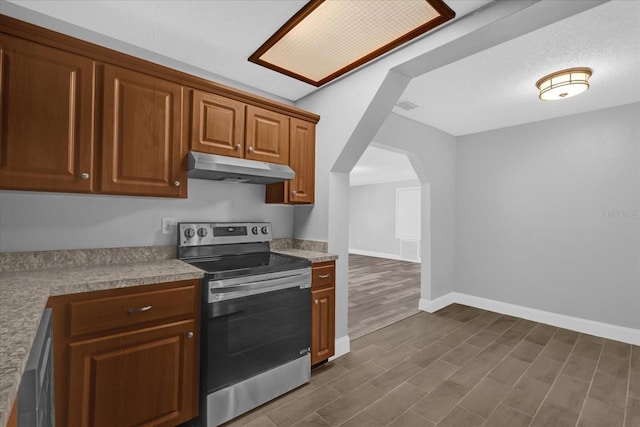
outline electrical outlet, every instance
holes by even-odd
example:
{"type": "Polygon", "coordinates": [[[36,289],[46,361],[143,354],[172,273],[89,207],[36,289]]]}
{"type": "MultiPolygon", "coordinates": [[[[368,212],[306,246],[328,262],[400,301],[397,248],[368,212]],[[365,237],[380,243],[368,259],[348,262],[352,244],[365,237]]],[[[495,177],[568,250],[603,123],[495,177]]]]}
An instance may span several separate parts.
{"type": "Polygon", "coordinates": [[[162,234],[171,234],[173,231],[176,225],[176,218],[174,217],[162,217],[161,220],[161,226],[162,234]]]}

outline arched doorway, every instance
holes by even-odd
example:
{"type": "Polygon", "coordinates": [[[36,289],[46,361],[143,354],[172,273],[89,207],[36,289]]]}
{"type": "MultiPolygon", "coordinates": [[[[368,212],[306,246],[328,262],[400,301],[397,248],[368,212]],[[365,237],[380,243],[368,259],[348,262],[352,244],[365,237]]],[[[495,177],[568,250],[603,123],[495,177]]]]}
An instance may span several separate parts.
{"type": "Polygon", "coordinates": [[[355,339],[419,312],[422,237],[421,233],[422,211],[421,205],[422,185],[407,153],[388,146],[372,143],[365,151],[350,173],[349,202],[349,272],[348,333],[351,340],[355,339]]]}

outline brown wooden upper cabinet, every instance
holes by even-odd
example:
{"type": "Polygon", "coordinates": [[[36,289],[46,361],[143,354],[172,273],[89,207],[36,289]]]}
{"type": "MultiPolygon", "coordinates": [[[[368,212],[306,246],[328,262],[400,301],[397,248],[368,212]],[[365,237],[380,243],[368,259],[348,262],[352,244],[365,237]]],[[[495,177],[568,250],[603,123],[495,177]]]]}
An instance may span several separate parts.
{"type": "Polygon", "coordinates": [[[0,189],[78,192],[90,192],[94,190],[93,169],[93,153],[94,147],[92,121],[93,111],[93,60],[7,35],[0,34],[0,189]]]}
{"type": "Polygon", "coordinates": [[[249,159],[274,163],[285,164],[289,164],[289,116],[254,106],[248,104],[247,108],[246,131],[246,139],[245,158],[249,159]]]}
{"type": "Polygon", "coordinates": [[[186,197],[186,171],[182,166],[182,86],[168,81],[125,69],[95,62],[88,58],[7,35],[0,34],[1,92],[0,113],[0,189],[52,191],[174,197],[186,197]],[[96,150],[94,123],[101,122],[102,152],[96,150]],[[94,88],[94,77],[105,84],[94,88]]]}
{"type": "Polygon", "coordinates": [[[290,183],[273,186],[275,196],[267,197],[267,203],[313,203],[315,144],[315,123],[320,119],[317,115],[123,54],[0,14],[0,189],[172,197],[187,197],[187,149],[221,155],[288,165],[296,172],[296,179],[290,183]]]}
{"type": "Polygon", "coordinates": [[[294,118],[290,118],[290,141],[289,164],[296,174],[293,180],[280,183],[270,184],[266,186],[266,203],[273,203],[300,204],[314,204],[315,176],[315,124],[310,122],[294,118]]]}
{"type": "Polygon", "coordinates": [[[111,65],[104,65],[103,150],[102,191],[106,193],[151,196],[186,197],[186,171],[182,166],[182,113],[183,89],[181,85],[165,80],[111,65]]]}
{"type": "Polygon", "coordinates": [[[244,157],[244,149],[245,145],[244,136],[246,104],[241,102],[204,92],[195,90],[193,94],[193,107],[191,149],[195,151],[240,158],[244,157]]]}
{"type": "Polygon", "coordinates": [[[194,89],[193,96],[193,108],[191,142],[191,149],[195,151],[280,164],[289,164],[289,116],[224,97],[200,91],[194,89]]]}

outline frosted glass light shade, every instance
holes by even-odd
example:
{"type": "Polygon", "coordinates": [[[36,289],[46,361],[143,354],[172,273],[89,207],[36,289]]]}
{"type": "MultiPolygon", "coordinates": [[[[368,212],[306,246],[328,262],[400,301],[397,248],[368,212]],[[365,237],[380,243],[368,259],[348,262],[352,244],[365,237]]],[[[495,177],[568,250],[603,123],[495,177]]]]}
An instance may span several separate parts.
{"type": "Polygon", "coordinates": [[[589,88],[589,79],[592,74],[592,70],[585,67],[581,67],[562,70],[548,75],[537,81],[536,84],[539,90],[539,99],[544,100],[555,100],[567,98],[577,95],[585,91],[589,88]]]}
{"type": "Polygon", "coordinates": [[[312,0],[284,25],[248,59],[250,61],[314,85],[320,86],[453,18],[456,14],[441,0],[312,0]]]}

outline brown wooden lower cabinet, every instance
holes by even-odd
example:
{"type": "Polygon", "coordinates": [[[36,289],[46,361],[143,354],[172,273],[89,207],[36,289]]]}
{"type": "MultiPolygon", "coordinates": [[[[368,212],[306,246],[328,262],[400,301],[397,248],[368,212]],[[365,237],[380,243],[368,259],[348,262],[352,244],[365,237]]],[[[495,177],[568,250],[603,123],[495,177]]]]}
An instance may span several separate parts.
{"type": "Polygon", "coordinates": [[[335,261],[312,264],[312,329],[311,352],[311,364],[315,365],[326,360],[335,354],[335,261]]]}
{"type": "Polygon", "coordinates": [[[17,400],[15,400],[11,412],[7,421],[6,427],[17,427],[17,400]]]}
{"type": "Polygon", "coordinates": [[[185,421],[182,416],[185,409],[185,395],[189,396],[194,367],[192,363],[182,363],[186,360],[192,360],[196,346],[188,334],[194,330],[195,321],[189,320],[70,344],[70,368],[69,407],[74,409],[69,412],[69,425],[101,427],[151,425],[174,425],[180,421],[185,421]]]}
{"type": "Polygon", "coordinates": [[[53,308],[54,333],[54,359],[56,390],[56,424],[70,427],[153,426],[172,427],[190,420],[198,415],[199,335],[199,280],[188,280],[121,289],[91,292],[50,298],[48,305],[53,308]],[[103,311],[112,313],[103,320],[73,313],[78,307],[98,300],[103,311]],[[184,298],[176,300],[176,295],[192,296],[191,305],[185,305],[184,298]],[[172,309],[171,298],[179,305],[179,309],[172,309]],[[130,317],[130,322],[123,323],[122,317],[130,317]],[[110,318],[119,318],[116,327],[110,318]],[[79,326],[78,321],[92,324],[79,326]],[[122,302],[131,301],[130,306],[122,302]]]}

